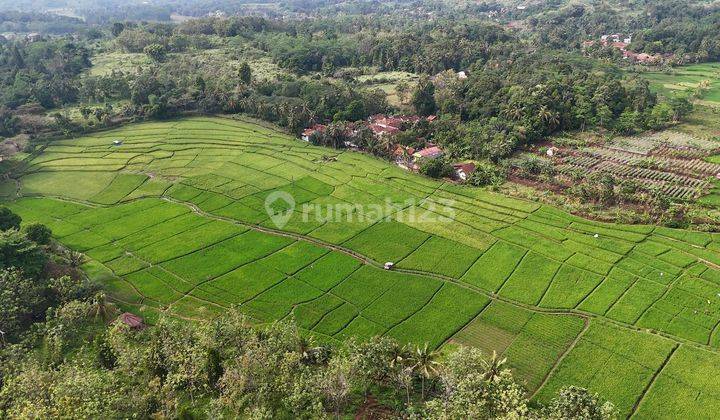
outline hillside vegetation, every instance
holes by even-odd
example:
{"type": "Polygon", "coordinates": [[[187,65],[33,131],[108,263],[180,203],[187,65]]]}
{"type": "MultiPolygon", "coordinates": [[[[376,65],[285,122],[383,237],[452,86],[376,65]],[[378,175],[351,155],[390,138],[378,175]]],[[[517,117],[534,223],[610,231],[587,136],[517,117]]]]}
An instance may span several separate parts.
{"type": "Polygon", "coordinates": [[[720,314],[720,238],[715,234],[636,225],[601,224],[567,214],[553,208],[413,175],[364,154],[314,147],[257,124],[223,118],[193,118],[164,122],[144,123],[53,143],[27,163],[22,176],[1,186],[9,207],[27,222],[40,222],[50,227],[59,242],[90,257],[83,268],[106,286],[117,303],[154,321],[161,312],[183,319],[210,319],[236,306],[255,323],[293,318],[308,335],[327,341],[385,335],[406,343],[427,344],[432,348],[465,344],[504,354],[535,399],[546,402],[563,384],[582,385],[614,402],[622,414],[653,418],[711,414],[720,409],[720,389],[708,379],[717,370],[720,314]],[[303,218],[303,205],[346,205],[340,222],[303,218]],[[279,227],[268,214],[266,197],[279,190],[291,195],[296,205],[270,209],[273,214],[288,212],[287,223],[279,227]],[[359,204],[391,209],[383,219],[349,217],[359,204]],[[384,262],[395,262],[396,270],[382,270],[384,262]]]}

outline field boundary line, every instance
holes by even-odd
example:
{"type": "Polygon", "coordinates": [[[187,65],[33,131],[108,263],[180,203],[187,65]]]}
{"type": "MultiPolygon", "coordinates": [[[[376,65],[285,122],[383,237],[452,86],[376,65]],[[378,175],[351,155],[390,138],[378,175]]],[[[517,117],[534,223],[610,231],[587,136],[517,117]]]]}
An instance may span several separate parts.
{"type": "Polygon", "coordinates": [[[498,296],[502,289],[512,276],[531,251],[532,250],[526,249],[524,254],[523,255],[517,262],[513,268],[493,294],[498,294],[498,296]]]}
{"type": "Polygon", "coordinates": [[[555,373],[563,361],[570,352],[574,349],[581,339],[589,329],[591,323],[588,318],[583,318],[584,324],[583,328],[577,335],[573,341],[569,344],[565,350],[555,362],[536,389],[531,395],[530,400],[534,399],[537,395],[544,387],[550,379],[555,373]]]}
{"type": "Polygon", "coordinates": [[[670,361],[673,356],[680,346],[682,344],[676,344],[671,350],[661,365],[654,373],[651,379],[643,390],[639,397],[635,402],[627,418],[632,418],[636,414],[637,410],[642,402],[647,393],[653,385],[658,377],[662,371],[670,361]]]}
{"type": "MultiPolygon", "coordinates": [[[[414,316],[428,306],[446,285],[443,281],[440,286],[434,291],[427,301],[422,304],[419,308],[408,315],[393,325],[387,328],[387,330],[381,335],[384,336],[397,327],[406,321],[414,316]]],[[[376,321],[366,316],[365,317],[377,324],[383,325],[376,321]]],[[[444,342],[456,333],[452,333],[447,339],[442,342],[444,342]]],[[[382,294],[384,295],[387,291],[382,294]]],[[[465,326],[463,324],[463,329],[465,326]]]]}

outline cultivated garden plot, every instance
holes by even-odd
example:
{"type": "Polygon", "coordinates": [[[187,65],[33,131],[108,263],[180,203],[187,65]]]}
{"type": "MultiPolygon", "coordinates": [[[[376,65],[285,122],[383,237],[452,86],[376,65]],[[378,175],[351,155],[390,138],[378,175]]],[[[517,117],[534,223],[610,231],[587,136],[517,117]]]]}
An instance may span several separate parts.
{"type": "MultiPolygon", "coordinates": [[[[306,333],[327,341],[382,334],[435,348],[456,342],[503,354],[540,400],[566,383],[582,384],[614,401],[625,414],[651,412],[663,404],[661,383],[678,384],[693,372],[678,373],[686,357],[718,358],[720,311],[720,235],[652,227],[605,224],[576,217],[547,206],[509,198],[488,191],[447,184],[410,174],[364,154],[314,147],[266,127],[230,119],[206,117],[138,124],[75,139],[57,140],[30,161],[5,203],[27,221],[47,224],[61,243],[87,255],[86,273],[104,284],[115,301],[152,321],[161,312],[185,319],[212,318],[235,304],[259,324],[292,317],[306,333]],[[394,262],[394,270],[383,270],[385,262],[394,262]]],[[[683,407],[695,408],[695,394],[681,393],[683,407]]],[[[708,390],[701,398],[716,404],[717,396],[708,390]]]]}
{"type": "Polygon", "coordinates": [[[558,149],[552,160],[558,171],[565,176],[572,178],[597,173],[606,173],[626,179],[638,182],[645,186],[652,185],[659,187],[664,193],[673,198],[690,200],[698,198],[708,193],[713,185],[712,181],[720,172],[720,165],[704,160],[708,157],[717,154],[720,147],[720,143],[709,139],[696,138],[688,134],[674,131],[664,131],[642,136],[619,137],[607,142],[586,147],[570,147],[558,149]]]}

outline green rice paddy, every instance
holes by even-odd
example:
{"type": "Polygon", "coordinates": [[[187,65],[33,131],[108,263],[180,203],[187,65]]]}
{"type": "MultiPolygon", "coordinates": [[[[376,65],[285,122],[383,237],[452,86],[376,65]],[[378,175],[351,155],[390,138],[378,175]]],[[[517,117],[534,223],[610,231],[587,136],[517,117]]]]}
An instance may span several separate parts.
{"type": "Polygon", "coordinates": [[[236,305],[257,323],[293,318],[307,334],[328,341],[385,334],[404,342],[441,347],[463,344],[504,355],[533,396],[541,402],[566,383],[585,386],[613,401],[624,415],[640,418],[672,418],[705,412],[707,418],[720,410],[720,390],[714,378],[720,370],[720,235],[647,226],[612,225],[586,220],[547,206],[420,177],[366,155],[314,147],[266,127],[232,119],[202,117],[164,122],[142,123],[78,138],[55,141],[29,162],[21,178],[1,185],[5,203],[27,221],[48,224],[58,241],[87,255],[86,273],[103,283],[118,304],[153,321],[161,312],[184,319],[210,318],[236,305]],[[266,197],[280,190],[293,196],[295,207],[277,200],[272,208],[287,215],[287,224],[277,227],[266,208],[266,197]],[[310,206],[342,205],[340,220],[304,216],[303,211],[310,206]],[[390,217],[376,220],[358,218],[356,205],[385,207],[392,202],[390,217]],[[393,271],[381,269],[386,261],[397,263],[393,271]]]}
{"type": "Polygon", "coordinates": [[[701,99],[703,103],[713,106],[720,106],[720,63],[702,63],[674,68],[666,72],[648,72],[642,73],[643,77],[649,80],[651,84],[652,89],[666,96],[685,95],[688,89],[693,90],[696,88],[704,81],[708,81],[708,88],[701,99]]]}

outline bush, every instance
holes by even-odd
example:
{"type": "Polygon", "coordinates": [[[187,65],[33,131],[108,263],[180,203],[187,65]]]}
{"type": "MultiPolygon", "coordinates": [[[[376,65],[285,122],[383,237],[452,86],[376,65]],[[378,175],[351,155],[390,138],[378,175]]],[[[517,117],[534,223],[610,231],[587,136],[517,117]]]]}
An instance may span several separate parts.
{"type": "Polygon", "coordinates": [[[0,207],[0,230],[19,229],[22,220],[20,216],[14,213],[8,208],[3,206],[4,207],[0,207]]]}
{"type": "Polygon", "coordinates": [[[23,229],[28,239],[29,239],[36,243],[41,245],[45,245],[49,244],[52,234],[51,230],[43,224],[37,223],[33,223],[26,225],[23,229]]]}
{"type": "Polygon", "coordinates": [[[27,239],[23,233],[13,229],[0,232],[0,269],[7,269],[14,267],[22,270],[24,274],[30,277],[34,277],[40,274],[47,260],[46,254],[33,242],[27,239]]]}
{"type": "Polygon", "coordinates": [[[454,172],[453,167],[443,159],[437,158],[435,159],[428,159],[422,162],[419,169],[420,173],[430,177],[438,179],[452,176],[454,172]]]}
{"type": "Polygon", "coordinates": [[[467,181],[470,185],[478,186],[498,185],[504,182],[506,178],[506,174],[503,169],[490,163],[482,162],[477,164],[476,169],[470,176],[467,181]]]}

